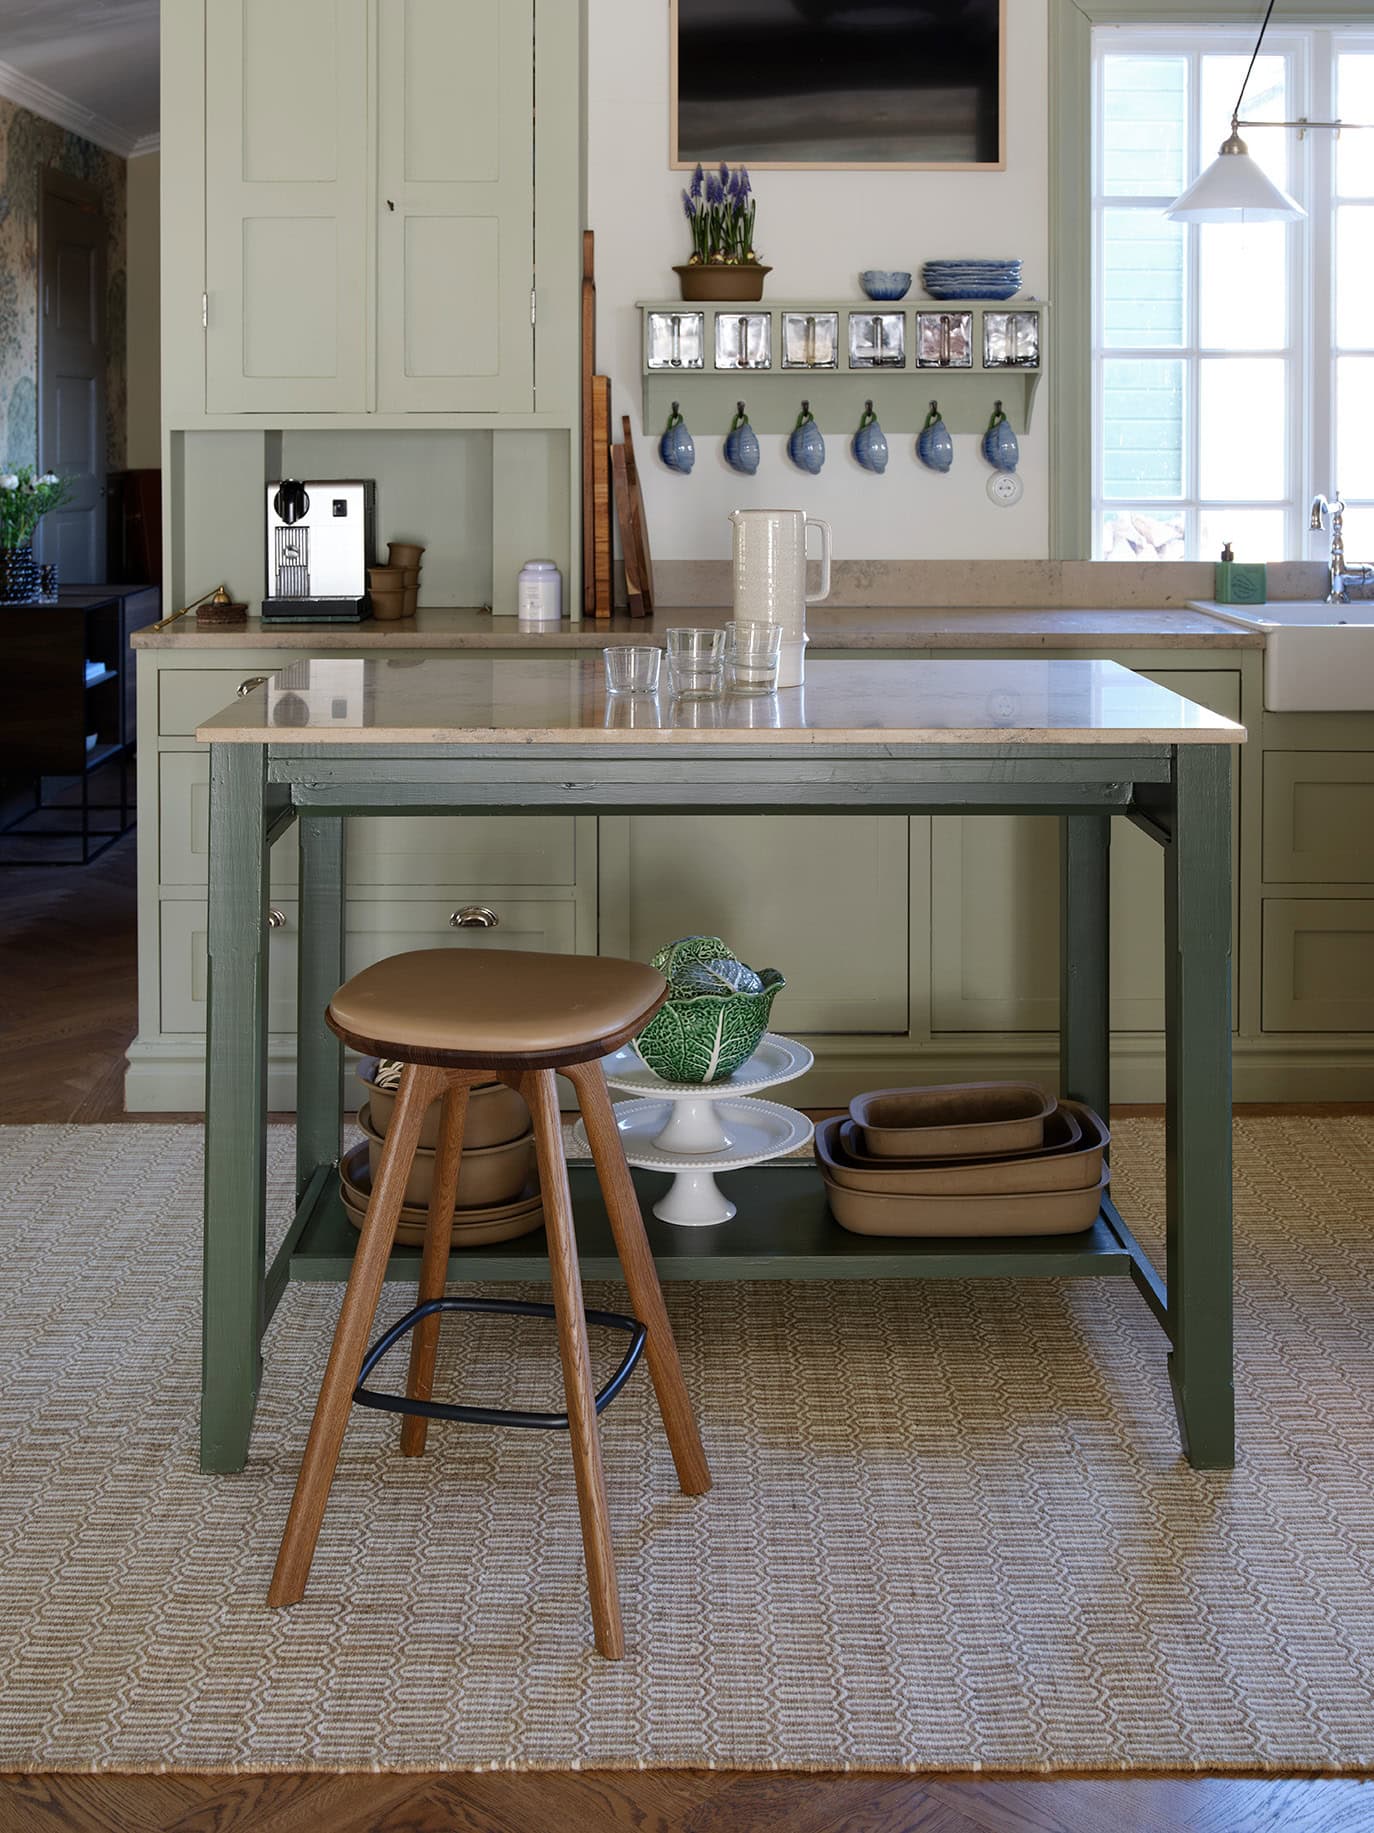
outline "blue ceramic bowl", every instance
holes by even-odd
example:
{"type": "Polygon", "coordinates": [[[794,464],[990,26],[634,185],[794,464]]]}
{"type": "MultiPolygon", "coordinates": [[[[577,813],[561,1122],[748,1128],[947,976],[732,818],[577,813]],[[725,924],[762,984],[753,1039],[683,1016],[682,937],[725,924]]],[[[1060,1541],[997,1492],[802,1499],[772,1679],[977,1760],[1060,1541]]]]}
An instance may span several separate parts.
{"type": "Polygon", "coordinates": [[[903,271],[891,270],[864,270],[860,275],[860,282],[865,295],[871,299],[885,301],[895,301],[906,297],[912,282],[912,273],[903,271]]]}

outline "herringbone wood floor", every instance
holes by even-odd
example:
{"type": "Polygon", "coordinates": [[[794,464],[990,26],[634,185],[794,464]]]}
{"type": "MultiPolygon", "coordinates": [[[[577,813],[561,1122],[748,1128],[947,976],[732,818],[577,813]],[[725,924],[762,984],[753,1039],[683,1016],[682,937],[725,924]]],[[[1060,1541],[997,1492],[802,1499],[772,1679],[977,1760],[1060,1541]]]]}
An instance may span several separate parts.
{"type": "MultiPolygon", "coordinates": [[[[339,1776],[48,1775],[0,1778],[0,1833],[316,1833],[606,1833],[613,1828],[662,1833],[1025,1833],[1345,1833],[1374,1828],[1374,1785],[1347,1779],[926,1780],[906,1777],[726,1774],[717,1772],[633,1772],[620,1774],[373,1775],[339,1776]]],[[[85,870],[26,868],[0,873],[0,1116],[9,1123],[115,1120],[121,1117],[122,1056],[136,1019],[134,848],[132,836],[85,870]]]]}

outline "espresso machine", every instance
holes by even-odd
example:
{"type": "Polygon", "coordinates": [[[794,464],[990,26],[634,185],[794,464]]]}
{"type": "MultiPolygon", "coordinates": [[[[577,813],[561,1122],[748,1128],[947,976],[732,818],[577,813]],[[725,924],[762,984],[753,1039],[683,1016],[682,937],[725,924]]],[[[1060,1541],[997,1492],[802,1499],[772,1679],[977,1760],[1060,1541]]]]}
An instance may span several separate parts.
{"type": "Polygon", "coordinates": [[[375,550],[375,483],[371,480],[312,480],[282,479],[266,484],[267,593],[262,602],[263,623],[324,624],[357,624],[369,615],[367,572],[375,550]]]}

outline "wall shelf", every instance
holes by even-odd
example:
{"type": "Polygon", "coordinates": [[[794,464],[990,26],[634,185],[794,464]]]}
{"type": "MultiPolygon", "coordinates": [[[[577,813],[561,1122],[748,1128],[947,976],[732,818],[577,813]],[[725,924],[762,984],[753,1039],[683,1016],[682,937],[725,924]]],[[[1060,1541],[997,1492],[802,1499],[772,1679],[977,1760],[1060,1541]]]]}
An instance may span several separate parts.
{"type": "Polygon", "coordinates": [[[751,304],[673,300],[640,301],[644,423],[650,437],[663,428],[675,399],[696,436],[724,435],[741,398],[757,433],[790,433],[804,397],[828,438],[852,435],[870,398],[888,437],[918,433],[934,398],[951,433],[983,433],[998,399],[1017,433],[1028,432],[1043,371],[1049,306],[1046,300],[1020,297],[1007,301],[940,301],[908,298],[897,303],[862,300],[766,300],[751,304]],[[987,363],[989,317],[1014,315],[1035,322],[1023,328],[1034,341],[1035,363],[987,363]],[[795,352],[805,319],[822,320],[815,346],[824,349],[833,314],[835,363],[824,367],[788,366],[785,361],[789,328],[795,352]],[[966,366],[918,363],[917,337],[937,335],[940,318],[965,321],[955,328],[954,349],[965,343],[966,366]],[[879,365],[853,362],[850,351],[871,349],[874,317],[884,319],[885,344],[895,356],[879,365]],[[738,347],[740,319],[763,320],[746,339],[751,362],[721,361],[720,352],[738,347]]]}

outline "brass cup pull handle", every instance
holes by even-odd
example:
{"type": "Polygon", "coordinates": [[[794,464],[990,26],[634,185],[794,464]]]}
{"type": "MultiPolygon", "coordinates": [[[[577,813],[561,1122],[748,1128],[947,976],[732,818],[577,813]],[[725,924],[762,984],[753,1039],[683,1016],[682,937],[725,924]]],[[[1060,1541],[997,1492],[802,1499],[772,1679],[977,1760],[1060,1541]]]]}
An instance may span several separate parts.
{"type": "Polygon", "coordinates": [[[246,697],[256,689],[266,684],[270,677],[258,675],[245,678],[239,685],[236,691],[238,697],[246,697]]]}
{"type": "Polygon", "coordinates": [[[452,928],[476,928],[491,929],[499,926],[500,919],[497,913],[489,907],[480,905],[468,905],[456,910],[450,914],[449,923],[452,928]]]}
{"type": "Polygon", "coordinates": [[[287,919],[284,913],[279,909],[273,908],[268,911],[266,922],[269,928],[274,930],[286,928],[287,924],[287,919]]]}

